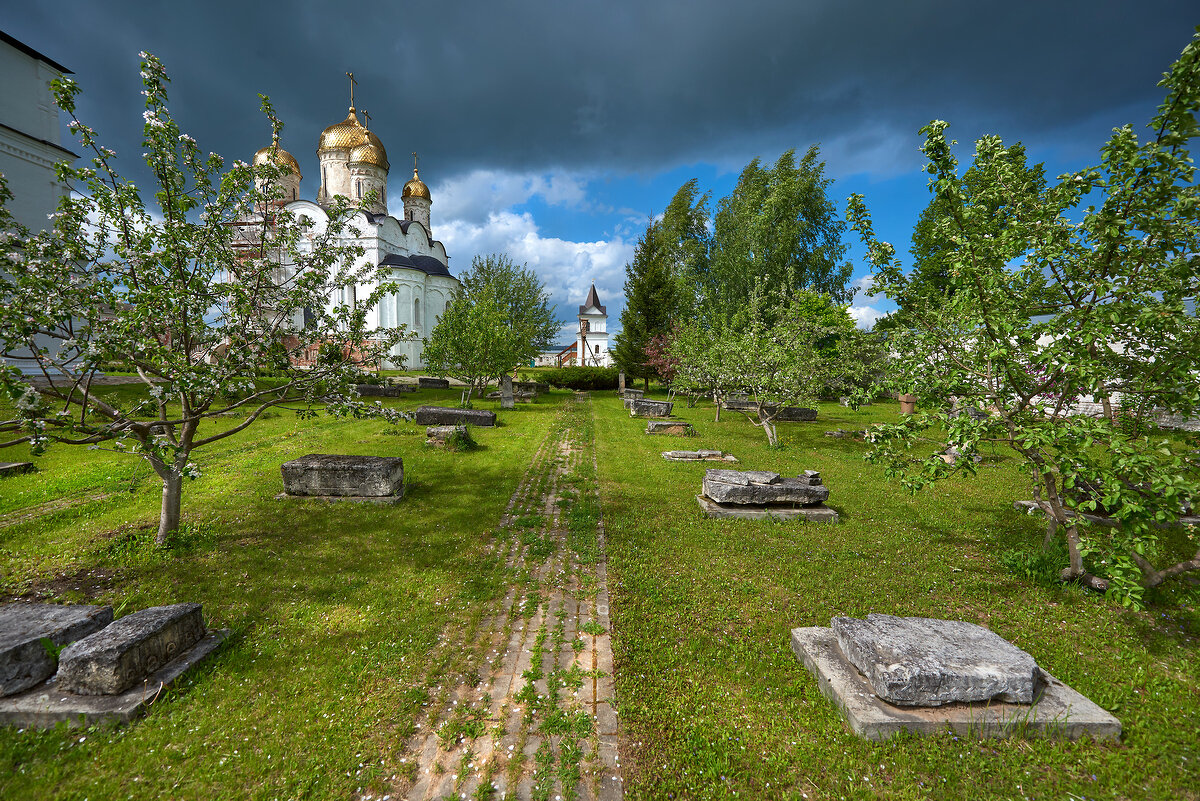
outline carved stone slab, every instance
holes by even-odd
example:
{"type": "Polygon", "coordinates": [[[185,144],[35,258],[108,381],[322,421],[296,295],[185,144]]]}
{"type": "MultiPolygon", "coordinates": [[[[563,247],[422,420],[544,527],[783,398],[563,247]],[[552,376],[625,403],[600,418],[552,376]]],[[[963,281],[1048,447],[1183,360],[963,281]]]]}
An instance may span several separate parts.
{"type": "Polygon", "coordinates": [[[633,399],[627,402],[631,417],[669,417],[673,409],[673,402],[659,401],[639,399],[633,399]]]}
{"type": "Polygon", "coordinates": [[[798,477],[782,477],[776,473],[764,471],[740,471],[711,469],[706,471],[703,483],[703,494],[714,502],[725,505],[740,505],[763,506],[775,504],[797,504],[802,505],[822,503],[829,498],[829,489],[821,484],[819,473],[810,470],[798,477]]]}
{"type": "Polygon", "coordinates": [[[718,450],[700,450],[696,451],[676,450],[662,453],[663,458],[669,461],[712,461],[737,462],[737,458],[718,450]]]}
{"type": "Polygon", "coordinates": [[[19,692],[42,682],[55,673],[57,661],[41,641],[44,637],[56,646],[64,646],[103,628],[113,621],[113,612],[110,606],[63,605],[35,603],[13,603],[0,605],[0,697],[19,692]]]}
{"type": "Polygon", "coordinates": [[[501,405],[501,410],[510,410],[514,408],[513,382],[510,376],[505,375],[501,377],[500,383],[501,405]]]}
{"type": "Polygon", "coordinates": [[[117,620],[103,629],[67,646],[60,655],[57,685],[68,692],[83,695],[116,695],[137,684],[200,641],[206,634],[200,603],[182,603],[140,610],[117,620]]]}
{"type": "Polygon", "coordinates": [[[695,430],[691,423],[682,421],[660,420],[652,420],[647,423],[646,434],[657,435],[692,436],[696,434],[695,430]]]}
{"type": "Polygon", "coordinates": [[[389,497],[403,493],[403,460],[399,457],[383,457],[344,455],[309,454],[283,464],[281,470],[285,491],[288,495],[309,496],[389,497]]]}
{"type": "Polygon", "coordinates": [[[398,397],[403,390],[400,386],[392,385],[359,384],[354,386],[361,397],[398,397]]]}
{"type": "Polygon", "coordinates": [[[47,682],[12,696],[0,698],[0,725],[43,728],[50,728],[64,721],[70,728],[102,724],[127,723],[144,713],[184,673],[210,655],[229,634],[229,629],[209,633],[192,647],[134,686],[119,695],[80,695],[63,690],[55,681],[47,682]]]}
{"type": "Polygon", "coordinates": [[[31,462],[0,462],[0,477],[25,473],[34,471],[35,465],[31,462]]]}
{"type": "Polygon", "coordinates": [[[470,424],[483,427],[494,426],[497,418],[495,412],[485,410],[465,409],[446,407],[422,406],[415,411],[415,421],[417,425],[461,425],[470,424]]]}
{"type": "Polygon", "coordinates": [[[885,740],[903,731],[924,735],[939,734],[949,730],[957,735],[984,738],[1016,736],[1076,740],[1086,735],[1098,740],[1119,741],[1122,728],[1119,720],[1056,678],[1042,671],[1040,684],[1032,706],[998,702],[956,703],[930,708],[894,706],[878,698],[858,670],[846,660],[831,629],[823,627],[802,627],[791,630],[791,645],[796,657],[816,678],[821,692],[834,703],[846,718],[852,731],[867,740],[885,740]]]}
{"type": "Polygon", "coordinates": [[[422,376],[418,378],[418,387],[424,389],[449,389],[449,383],[448,379],[422,376]]]}
{"type": "Polygon", "coordinates": [[[968,622],[914,617],[900,617],[872,613],[864,620],[842,617],[832,618],[831,625],[842,653],[863,675],[879,697],[895,705],[930,707],[957,702],[1001,701],[1022,704],[1032,703],[1039,669],[1033,657],[988,629],[968,622]]]}

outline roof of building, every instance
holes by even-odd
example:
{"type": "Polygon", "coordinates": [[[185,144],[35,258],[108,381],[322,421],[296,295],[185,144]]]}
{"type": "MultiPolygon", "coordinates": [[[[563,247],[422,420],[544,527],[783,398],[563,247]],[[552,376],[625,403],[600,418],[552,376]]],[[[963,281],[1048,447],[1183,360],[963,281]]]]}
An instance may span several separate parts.
{"type": "Polygon", "coordinates": [[[436,275],[451,276],[448,267],[435,257],[419,254],[415,255],[389,254],[379,264],[395,267],[420,270],[428,275],[436,275]]]}
{"type": "Polygon", "coordinates": [[[62,65],[46,56],[28,45],[14,38],[0,30],[0,40],[31,57],[41,61],[63,74],[69,75],[74,73],[62,65]]]}
{"type": "Polygon", "coordinates": [[[584,314],[588,308],[594,307],[598,309],[601,314],[607,314],[606,307],[600,304],[594,283],[593,283],[584,304],[579,307],[579,314],[584,314]]]}

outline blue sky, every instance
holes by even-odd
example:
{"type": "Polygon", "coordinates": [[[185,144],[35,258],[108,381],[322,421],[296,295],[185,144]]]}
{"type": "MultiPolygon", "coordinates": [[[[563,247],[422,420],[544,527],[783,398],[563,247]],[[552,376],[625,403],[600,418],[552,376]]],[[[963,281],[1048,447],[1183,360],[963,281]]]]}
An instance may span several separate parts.
{"type": "MultiPolygon", "coordinates": [[[[286,126],[282,144],[300,160],[305,197],[317,193],[315,145],[321,129],[345,117],[349,69],[359,80],[355,106],[371,111],[373,129],[389,150],[393,185],[407,180],[414,149],[433,196],[433,235],[446,244],[453,272],[465,269],[475,255],[501,251],[537,270],[570,330],[575,309],[594,281],[617,328],[625,266],[650,214],[661,212],[680,185],[693,177],[716,200],[730,192],[742,167],[755,157],[772,163],[784,149],[820,144],[833,202],[842,210],[851,191],[865,194],[879,233],[905,257],[914,220],[928,201],[917,130],[932,118],[947,119],[967,163],[974,139],[993,132],[1008,142],[1021,141],[1052,176],[1093,163],[1111,128],[1130,122],[1140,131],[1162,97],[1156,81],[1189,39],[1197,19],[1193,2],[1007,2],[752,0],[735,4],[713,0],[513,0],[503,3],[464,0],[427,4],[339,3],[311,0],[277,3],[0,0],[0,29],[72,69],[83,90],[78,113],[120,157],[127,174],[144,185],[139,145],[141,120],[137,52],[146,49],[162,58],[172,79],[171,111],[203,148],[243,160],[268,142],[269,129],[258,111],[258,92],[269,94],[286,126]]],[[[860,293],[851,309],[864,326],[892,304],[860,293]]],[[[867,274],[858,242],[846,235],[858,282],[867,274]]]]}

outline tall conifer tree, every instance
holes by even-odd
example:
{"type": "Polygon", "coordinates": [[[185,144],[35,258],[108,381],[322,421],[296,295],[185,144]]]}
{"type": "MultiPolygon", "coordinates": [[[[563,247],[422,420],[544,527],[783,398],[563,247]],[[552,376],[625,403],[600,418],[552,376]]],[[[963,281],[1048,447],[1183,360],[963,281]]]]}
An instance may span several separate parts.
{"type": "Polygon", "coordinates": [[[624,289],[626,303],[621,315],[622,332],[614,338],[613,359],[629,376],[642,378],[647,389],[650,377],[656,374],[652,368],[648,367],[645,347],[653,336],[669,334],[676,304],[677,288],[668,254],[663,242],[661,225],[657,222],[651,222],[637,244],[632,262],[626,266],[626,278],[624,289]]]}

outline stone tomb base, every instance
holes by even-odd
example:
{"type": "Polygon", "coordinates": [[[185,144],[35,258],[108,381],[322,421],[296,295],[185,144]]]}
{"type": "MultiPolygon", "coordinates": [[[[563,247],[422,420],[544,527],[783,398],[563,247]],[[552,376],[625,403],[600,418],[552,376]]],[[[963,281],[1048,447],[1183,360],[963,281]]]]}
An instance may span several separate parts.
{"type": "Polygon", "coordinates": [[[703,494],[695,496],[700,507],[704,510],[707,517],[718,519],[730,518],[758,520],[767,519],[784,520],[803,519],[809,522],[838,522],[839,516],[835,510],[821,503],[817,503],[803,506],[781,505],[772,505],[754,506],[717,503],[703,494]]]}
{"type": "Polygon", "coordinates": [[[718,461],[736,463],[738,460],[733,456],[718,450],[700,450],[692,451],[680,450],[662,452],[662,456],[665,460],[672,461],[718,461]]]}
{"type": "Polygon", "coordinates": [[[1041,670],[1042,682],[1031,705],[994,702],[945,704],[937,707],[895,706],[879,699],[866,679],[842,654],[832,628],[802,627],[791,631],[791,645],[796,656],[816,678],[822,693],[839,708],[856,734],[868,740],[885,740],[905,730],[927,736],[950,730],[957,735],[991,738],[1011,736],[1076,740],[1086,735],[1098,740],[1118,740],[1122,731],[1119,720],[1062,682],[1041,670]]]}
{"type": "Polygon", "coordinates": [[[230,634],[229,630],[211,631],[194,645],[152,674],[142,682],[119,695],[79,695],[62,690],[54,679],[17,694],[0,699],[0,725],[41,728],[50,728],[61,722],[67,722],[70,727],[127,723],[140,716],[181,676],[212,653],[230,634]]]}

